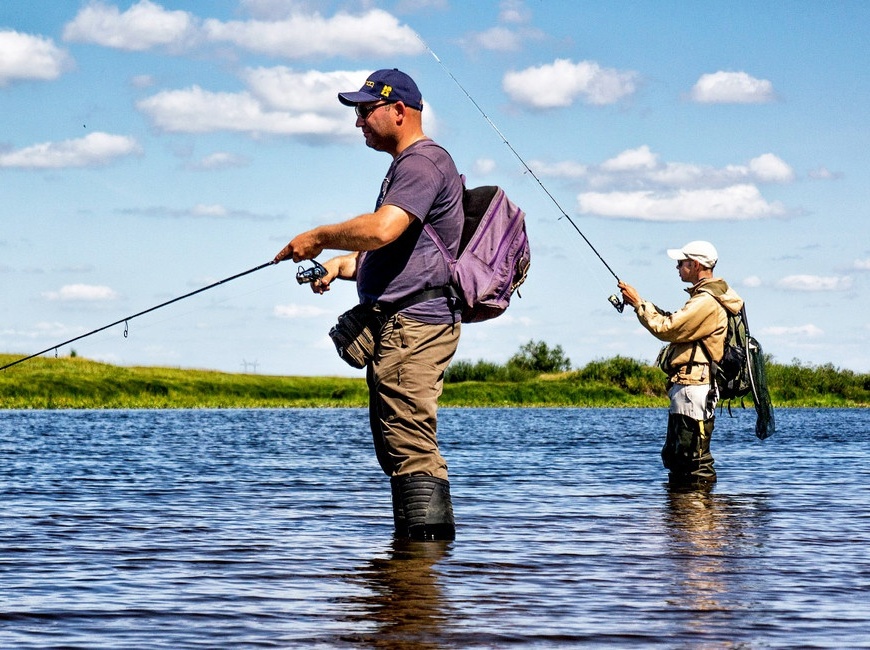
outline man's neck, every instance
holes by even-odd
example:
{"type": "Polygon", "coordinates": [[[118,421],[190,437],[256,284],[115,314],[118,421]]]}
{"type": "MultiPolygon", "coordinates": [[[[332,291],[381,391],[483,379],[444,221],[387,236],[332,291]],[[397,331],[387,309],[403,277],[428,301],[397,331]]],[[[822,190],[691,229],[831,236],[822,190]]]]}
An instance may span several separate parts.
{"type": "Polygon", "coordinates": [[[398,157],[403,151],[417,142],[428,137],[421,131],[416,131],[411,134],[405,135],[397,142],[397,145],[393,153],[394,158],[398,157]]]}

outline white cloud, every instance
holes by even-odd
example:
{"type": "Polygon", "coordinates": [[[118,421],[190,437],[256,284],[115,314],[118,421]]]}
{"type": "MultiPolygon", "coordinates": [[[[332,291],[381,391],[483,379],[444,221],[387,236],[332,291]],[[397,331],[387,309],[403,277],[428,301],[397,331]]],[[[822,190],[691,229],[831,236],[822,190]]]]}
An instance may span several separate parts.
{"type": "Polygon", "coordinates": [[[195,217],[207,217],[224,218],[229,215],[229,210],[224,206],[217,204],[196,204],[191,210],[191,215],[195,217]]]}
{"type": "Polygon", "coordinates": [[[0,335],[30,339],[50,338],[55,340],[67,338],[73,335],[77,335],[84,332],[84,328],[72,328],[61,322],[49,322],[43,321],[37,323],[31,328],[23,330],[8,329],[0,330],[0,335]]]}
{"type": "Polygon", "coordinates": [[[328,313],[328,311],[318,307],[307,305],[290,304],[288,305],[279,305],[274,308],[274,315],[280,318],[290,319],[303,318],[309,318],[318,317],[328,313]]]}
{"type": "Polygon", "coordinates": [[[762,286],[763,282],[762,279],[757,276],[748,276],[743,279],[742,283],[744,287],[751,288],[756,288],[762,286]]]}
{"type": "Polygon", "coordinates": [[[203,22],[204,37],[209,41],[230,43],[250,51],[289,58],[350,56],[355,57],[380,57],[418,54],[424,51],[424,46],[410,27],[400,24],[396,17],[383,10],[373,9],[361,15],[353,15],[341,12],[327,19],[316,13],[309,14],[295,13],[283,20],[271,21],[252,20],[222,22],[212,18],[203,22]]]}
{"type": "Polygon", "coordinates": [[[848,276],[820,276],[808,275],[793,275],[785,277],[777,282],[777,286],[782,289],[797,291],[813,292],[824,291],[844,291],[850,289],[852,285],[852,278],[848,276]]]}
{"type": "Polygon", "coordinates": [[[531,160],[528,166],[540,177],[547,177],[571,179],[583,178],[587,176],[589,168],[584,164],[572,161],[566,161],[554,163],[549,163],[537,160],[531,160]]]}
{"type": "Polygon", "coordinates": [[[767,202],[754,185],[742,184],[719,189],[684,190],[659,192],[649,190],[639,191],[589,192],[578,195],[578,208],[580,213],[617,218],[629,218],[651,221],[679,222],[717,220],[743,220],[779,216],[786,212],[780,202],[767,202]]]}
{"type": "Polygon", "coordinates": [[[132,77],[130,81],[131,85],[136,88],[142,89],[147,88],[154,86],[156,82],[155,78],[151,75],[145,74],[140,74],[132,77]]]}
{"type": "Polygon", "coordinates": [[[794,170],[784,161],[772,153],[763,154],[742,165],[731,165],[721,168],[682,162],[662,162],[657,153],[651,151],[647,144],[637,148],[626,150],[600,164],[587,166],[573,161],[554,163],[533,162],[540,175],[567,178],[587,179],[592,188],[624,187],[641,188],[707,188],[726,187],[747,183],[788,183],[795,179],[794,170]]]}
{"type": "Polygon", "coordinates": [[[92,43],[107,47],[130,51],[143,51],[156,47],[165,46],[171,49],[183,49],[196,40],[198,27],[196,18],[188,12],[179,10],[168,10],[148,0],[141,0],[122,14],[116,6],[98,2],[92,2],[83,8],[72,21],[65,26],[63,34],[65,41],[92,43]]]}
{"type": "Polygon", "coordinates": [[[270,109],[302,112],[317,107],[323,107],[330,112],[348,117],[348,109],[339,103],[336,93],[351,90],[357,90],[371,72],[370,70],[324,72],[313,70],[298,72],[284,66],[251,68],[244,71],[243,78],[251,92],[266,106],[270,109]]]}
{"type": "Polygon", "coordinates": [[[44,298],[54,301],[83,301],[87,302],[108,301],[114,300],[118,298],[118,294],[113,290],[106,286],[80,284],[64,285],[59,291],[53,292],[46,292],[42,294],[44,298]]]}
{"type": "Polygon", "coordinates": [[[135,139],[131,137],[95,132],[83,138],[54,142],[41,143],[15,151],[0,153],[0,167],[31,168],[53,168],[90,167],[106,165],[115,158],[133,155],[141,152],[141,148],[135,139]]]}
{"type": "Polygon", "coordinates": [[[824,166],[820,166],[819,168],[812,170],[808,172],[808,178],[815,180],[834,180],[842,178],[843,176],[842,172],[833,172],[829,170],[824,166]]]}
{"type": "Polygon", "coordinates": [[[498,25],[479,32],[471,32],[462,39],[462,44],[466,47],[473,50],[478,49],[501,52],[510,52],[519,51],[526,41],[540,39],[543,35],[540,30],[526,26],[531,20],[531,12],[522,0],[501,0],[498,18],[498,25]]]}
{"type": "Polygon", "coordinates": [[[516,102],[536,109],[566,107],[574,103],[579,97],[588,104],[601,105],[612,104],[635,92],[635,81],[637,76],[635,72],[603,68],[594,62],[586,61],[575,63],[566,59],[558,59],[552,63],[519,71],[511,71],[505,74],[503,80],[503,89],[516,102]]]}
{"type": "Polygon", "coordinates": [[[232,209],[220,204],[213,204],[199,203],[190,208],[181,209],[158,206],[143,208],[119,210],[120,214],[139,215],[151,218],[194,219],[206,219],[262,222],[279,220],[285,218],[284,215],[256,213],[246,210],[232,209]]]}
{"type": "Polygon", "coordinates": [[[755,183],[786,183],[794,180],[794,172],[790,166],[774,154],[763,154],[742,165],[729,165],[722,168],[679,162],[664,162],[646,144],[633,149],[628,149],[597,165],[587,165],[572,161],[552,163],[534,161],[529,165],[539,176],[560,178],[585,182],[588,191],[578,195],[578,209],[582,213],[657,221],[734,220],[765,218],[783,216],[787,211],[780,202],[767,202],[755,183]]]}
{"type": "Polygon", "coordinates": [[[409,13],[422,12],[432,10],[444,10],[449,9],[449,0],[398,0],[395,5],[396,11],[400,13],[409,13]]]}
{"type": "Polygon", "coordinates": [[[527,8],[522,0],[502,0],[500,3],[499,22],[508,23],[520,24],[529,22],[531,18],[531,11],[527,8]]]}
{"type": "Polygon", "coordinates": [[[235,93],[206,91],[196,85],[187,89],[164,91],[138,102],[136,107],[148,116],[156,128],[168,132],[191,133],[202,133],[225,131],[255,134],[270,134],[303,136],[346,137],[354,133],[353,119],[326,116],[317,106],[309,105],[309,112],[299,113],[268,110],[260,100],[247,91],[235,93]]]}
{"type": "Polygon", "coordinates": [[[618,172],[654,169],[659,166],[657,155],[652,153],[646,144],[636,149],[624,151],[615,157],[603,162],[600,166],[601,170],[609,172],[618,172]]]}
{"type": "Polygon", "coordinates": [[[73,60],[66,52],[59,48],[48,38],[20,33],[16,31],[6,30],[0,32],[0,87],[7,85],[12,80],[52,80],[73,67],[73,60]]]}
{"type": "MultiPolygon", "coordinates": [[[[772,153],[766,153],[752,159],[746,165],[732,164],[721,168],[680,162],[660,164],[648,168],[649,172],[643,176],[644,180],[654,185],[666,187],[723,187],[746,182],[759,183],[788,183],[793,181],[795,176],[793,169],[784,161],[772,153]]],[[[598,182],[605,180],[599,177],[598,182]]]]}
{"type": "Polygon", "coordinates": [[[204,157],[188,165],[190,169],[207,171],[243,167],[249,163],[249,159],[245,157],[227,152],[215,152],[204,157]]]}
{"type": "MultiPolygon", "coordinates": [[[[136,107],[148,116],[154,126],[162,131],[182,133],[206,133],[222,131],[259,135],[284,135],[308,139],[339,140],[352,138],[357,135],[353,112],[337,100],[338,92],[358,89],[369,74],[370,70],[321,72],[316,70],[298,71],[282,66],[245,69],[241,75],[248,88],[237,92],[213,92],[197,86],[178,90],[166,90],[139,101],[136,107]]],[[[425,130],[432,135],[437,135],[437,119],[430,104],[423,116],[425,130]]]]}
{"type": "Polygon", "coordinates": [[[795,176],[793,169],[786,163],[772,153],[766,153],[749,161],[749,170],[752,176],[760,182],[775,183],[788,183],[793,181],[795,176]]]}
{"type": "Polygon", "coordinates": [[[691,98],[697,103],[724,104],[743,104],[766,103],[774,100],[773,86],[769,80],[757,79],[744,72],[733,72],[717,71],[719,72],[705,74],[700,77],[691,91],[691,98]]]}
{"type": "Polygon", "coordinates": [[[865,259],[859,259],[854,261],[853,266],[854,269],[860,271],[870,271],[870,258],[865,259]]]}
{"type": "Polygon", "coordinates": [[[517,51],[521,48],[523,39],[520,34],[506,27],[500,26],[496,26],[486,30],[472,34],[465,39],[465,44],[485,50],[506,52],[517,51]]]}
{"type": "Polygon", "coordinates": [[[341,12],[327,18],[306,7],[305,3],[268,0],[248,3],[248,8],[261,19],[223,21],[211,18],[202,20],[189,12],[181,10],[168,10],[151,0],[141,0],[122,13],[115,5],[96,0],[84,7],[64,29],[64,39],[68,41],[93,43],[107,47],[131,51],[142,51],[160,47],[179,52],[201,43],[228,44],[253,52],[289,58],[351,56],[385,57],[415,55],[424,51],[424,46],[409,26],[400,24],[396,17],[384,10],[372,9],[357,15],[341,12]]]}
{"type": "Polygon", "coordinates": [[[762,334],[774,337],[780,336],[793,337],[816,338],[821,336],[825,333],[822,329],[812,324],[796,326],[787,327],[785,326],[771,326],[762,329],[762,334]]]}
{"type": "MultiPolygon", "coordinates": [[[[239,0],[239,4],[245,11],[249,15],[264,19],[273,19],[284,18],[296,11],[298,11],[303,4],[303,0],[239,0]]],[[[311,1],[305,4],[312,4],[311,1]]]]}
{"type": "Polygon", "coordinates": [[[497,164],[495,160],[488,158],[479,158],[474,163],[473,168],[475,173],[481,175],[487,175],[492,173],[497,168],[497,164]]]}

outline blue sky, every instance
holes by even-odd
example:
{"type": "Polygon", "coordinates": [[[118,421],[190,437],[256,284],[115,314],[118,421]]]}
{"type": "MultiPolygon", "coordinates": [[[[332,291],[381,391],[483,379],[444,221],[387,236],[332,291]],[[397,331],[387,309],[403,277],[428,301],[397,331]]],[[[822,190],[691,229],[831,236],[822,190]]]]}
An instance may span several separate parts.
{"type": "MultiPolygon", "coordinates": [[[[267,261],[297,232],[371,210],[390,158],[365,148],[351,111],[337,102],[336,92],[357,89],[371,70],[395,66],[414,76],[425,97],[425,129],[451,152],[470,185],[500,184],[526,212],[533,257],[529,279],[505,316],[464,328],[457,359],[504,361],[529,339],[562,346],[575,366],[617,355],[652,361],[659,346],[628,311],[620,316],[607,302],[616,282],[559,211],[566,211],[618,275],[663,309],[677,309],[686,298],[667,250],[695,239],[710,239],[720,251],[718,271],[746,300],[751,329],[774,359],[870,371],[870,240],[866,221],[870,195],[868,2],[589,2],[401,0],[390,2],[255,0],[191,2],[13,0],[0,4],[0,225],[0,350],[27,355],[267,261]],[[461,89],[468,92],[557,201],[553,203],[461,89]]],[[[326,334],[336,316],[356,302],[353,284],[344,283],[322,297],[295,283],[296,265],[283,262],[128,323],[72,344],[80,356],[126,365],[160,365],[291,375],[358,374],[338,359],[326,334]]]]}

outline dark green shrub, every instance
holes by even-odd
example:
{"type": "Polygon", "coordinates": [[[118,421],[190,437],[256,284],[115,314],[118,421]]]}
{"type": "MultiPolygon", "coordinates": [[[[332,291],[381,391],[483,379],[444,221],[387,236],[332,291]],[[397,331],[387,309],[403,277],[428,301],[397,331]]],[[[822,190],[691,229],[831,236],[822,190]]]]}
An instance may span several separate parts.
{"type": "Polygon", "coordinates": [[[551,348],[543,341],[537,342],[533,340],[522,346],[519,351],[508,360],[507,365],[539,373],[565,372],[571,369],[570,359],[566,357],[560,344],[551,348]]]}

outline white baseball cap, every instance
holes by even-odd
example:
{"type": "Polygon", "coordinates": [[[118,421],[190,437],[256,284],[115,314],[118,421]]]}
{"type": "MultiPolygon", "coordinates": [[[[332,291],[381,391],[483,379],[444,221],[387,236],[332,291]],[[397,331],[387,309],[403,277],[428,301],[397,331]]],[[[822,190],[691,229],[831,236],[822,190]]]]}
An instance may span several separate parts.
{"type": "Polygon", "coordinates": [[[716,249],[710,242],[704,241],[693,241],[688,243],[679,249],[668,249],[667,253],[670,258],[678,261],[687,259],[691,259],[697,261],[704,267],[712,269],[718,261],[718,254],[716,249]]]}

